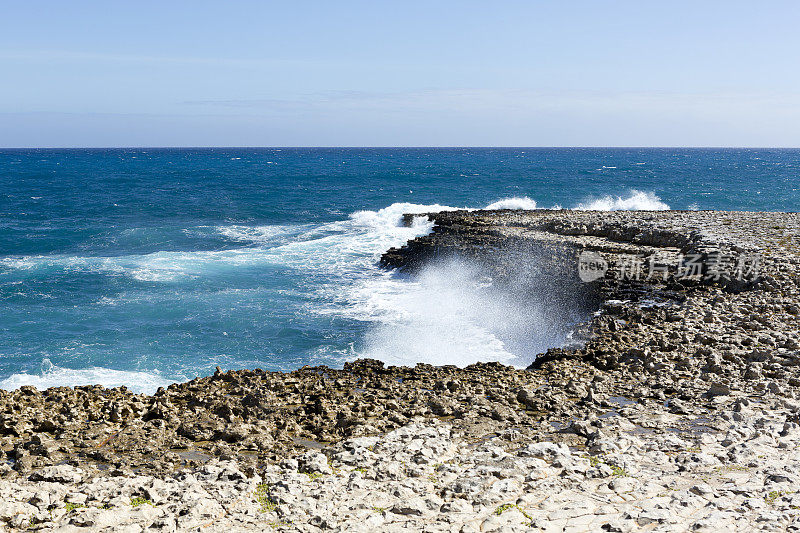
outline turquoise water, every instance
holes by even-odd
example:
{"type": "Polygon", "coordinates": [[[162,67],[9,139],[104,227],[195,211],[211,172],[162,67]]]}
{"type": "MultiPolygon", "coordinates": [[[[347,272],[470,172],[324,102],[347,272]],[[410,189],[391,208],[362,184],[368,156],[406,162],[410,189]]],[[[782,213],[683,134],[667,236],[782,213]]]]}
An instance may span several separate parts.
{"type": "Polygon", "coordinates": [[[122,149],[118,150],[0,150],[0,387],[89,383],[122,384],[142,390],[212,372],[214,367],[289,370],[307,364],[339,365],[357,356],[375,356],[396,364],[423,361],[460,364],[489,359],[524,365],[538,350],[561,341],[545,310],[515,309],[513,294],[486,298],[486,285],[465,265],[449,265],[413,281],[380,269],[374,264],[382,251],[430,230],[428,223],[405,229],[398,225],[400,214],[456,207],[548,207],[614,209],[708,209],[796,211],[800,205],[800,150],[621,149],[122,149]]]}

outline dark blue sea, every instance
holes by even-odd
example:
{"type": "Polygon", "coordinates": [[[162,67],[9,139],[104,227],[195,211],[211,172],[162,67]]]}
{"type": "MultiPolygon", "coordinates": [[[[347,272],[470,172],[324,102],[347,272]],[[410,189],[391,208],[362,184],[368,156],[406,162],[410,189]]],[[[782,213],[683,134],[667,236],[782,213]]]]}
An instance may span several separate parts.
{"type": "Polygon", "coordinates": [[[376,357],[393,364],[466,364],[484,359],[524,365],[546,347],[565,342],[562,329],[550,319],[546,308],[520,307],[513,295],[494,293],[490,283],[465,265],[445,265],[412,279],[377,268],[376,261],[383,251],[431,230],[427,222],[401,228],[400,215],[451,208],[696,209],[795,211],[800,207],[800,150],[754,149],[194,149],[0,150],[0,388],[98,383],[151,392],[158,386],[213,372],[215,367],[290,370],[308,364],[338,365],[358,357],[376,357]]]}

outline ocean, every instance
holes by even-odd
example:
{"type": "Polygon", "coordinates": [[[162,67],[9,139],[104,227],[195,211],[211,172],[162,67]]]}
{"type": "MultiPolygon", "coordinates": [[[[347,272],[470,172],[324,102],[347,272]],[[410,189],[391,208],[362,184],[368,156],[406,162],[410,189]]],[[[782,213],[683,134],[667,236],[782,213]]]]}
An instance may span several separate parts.
{"type": "Polygon", "coordinates": [[[500,294],[467,265],[444,265],[413,278],[377,267],[381,252],[431,230],[431,224],[420,220],[411,227],[400,226],[401,214],[458,208],[689,209],[796,211],[800,206],[800,150],[754,149],[555,149],[534,148],[370,149],[244,149],[0,149],[0,388],[12,389],[27,384],[41,387],[98,383],[152,393],[157,387],[224,369],[292,370],[307,364],[338,366],[357,357],[375,357],[392,364],[465,364],[490,360],[526,366],[539,351],[566,342],[561,328],[548,323],[545,294],[541,309],[518,308],[513,295],[500,294]]]}

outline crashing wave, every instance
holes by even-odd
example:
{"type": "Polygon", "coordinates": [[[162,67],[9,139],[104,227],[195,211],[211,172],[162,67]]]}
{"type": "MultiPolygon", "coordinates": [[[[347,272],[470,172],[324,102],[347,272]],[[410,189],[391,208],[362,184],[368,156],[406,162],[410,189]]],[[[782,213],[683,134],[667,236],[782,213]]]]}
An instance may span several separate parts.
{"type": "Polygon", "coordinates": [[[645,210],[658,211],[669,210],[670,206],[660,200],[661,199],[652,192],[645,192],[637,190],[632,190],[630,196],[623,198],[619,196],[615,196],[607,195],[589,202],[580,204],[574,209],[581,210],[611,211],[624,210],[645,210]]]}
{"type": "Polygon", "coordinates": [[[108,388],[125,386],[137,393],[152,394],[160,387],[175,383],[158,375],[145,372],[116,370],[100,367],[93,367],[82,369],[72,369],[55,366],[46,358],[43,362],[41,372],[37,374],[21,373],[16,373],[0,381],[0,389],[13,390],[26,385],[33,386],[41,390],[51,387],[87,385],[102,385],[108,388]]]}
{"type": "Polygon", "coordinates": [[[490,210],[510,209],[515,210],[533,210],[537,208],[537,203],[533,200],[526,196],[527,197],[515,197],[502,199],[488,205],[483,209],[490,210]]]}

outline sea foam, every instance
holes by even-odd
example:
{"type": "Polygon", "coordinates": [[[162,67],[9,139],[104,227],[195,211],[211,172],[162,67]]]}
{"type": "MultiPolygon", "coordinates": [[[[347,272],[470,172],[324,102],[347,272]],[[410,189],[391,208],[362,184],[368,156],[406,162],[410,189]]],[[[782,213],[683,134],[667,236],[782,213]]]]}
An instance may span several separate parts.
{"type": "Polygon", "coordinates": [[[176,381],[166,379],[156,374],[144,372],[113,370],[108,368],[94,367],[79,369],[71,369],[54,366],[46,358],[42,365],[42,370],[39,374],[16,373],[0,381],[0,389],[13,390],[25,385],[33,386],[41,390],[51,387],[86,385],[102,385],[107,388],[125,386],[135,392],[140,393],[153,394],[159,387],[166,386],[176,381]]]}
{"type": "Polygon", "coordinates": [[[661,199],[652,192],[645,192],[633,189],[629,196],[625,198],[618,196],[607,195],[597,199],[585,203],[581,203],[574,209],[581,210],[613,211],[620,210],[649,210],[656,211],[669,210],[670,206],[660,200],[661,199]]]}
{"type": "MultiPolygon", "coordinates": [[[[306,356],[314,361],[374,357],[392,364],[413,364],[417,362],[464,365],[479,361],[499,361],[509,364],[527,364],[536,353],[564,342],[563,324],[547,313],[546,298],[520,300],[513,293],[501,291],[470,265],[457,262],[429,266],[415,280],[376,266],[382,252],[432,231],[433,223],[421,215],[405,225],[402,216],[477,207],[399,202],[377,210],[360,210],[341,220],[313,225],[309,224],[261,226],[234,225],[190,228],[192,232],[212,232],[238,247],[221,250],[160,251],[147,254],[111,256],[29,256],[0,258],[0,266],[28,277],[56,271],[70,273],[82,271],[111,276],[122,276],[150,284],[194,283],[212,278],[225,279],[247,267],[259,272],[271,265],[295,271],[307,280],[302,284],[304,312],[359,322],[368,326],[364,338],[354,338],[350,351],[334,344],[317,346],[306,356]]],[[[24,385],[44,387],[98,383],[107,386],[125,385],[137,391],[150,392],[173,381],[152,371],[130,372],[95,366],[75,369],[54,366],[39,373],[15,373],[0,382],[0,388],[11,389],[24,385]]],[[[574,209],[669,209],[655,194],[634,190],[626,197],[605,196],[576,205],[574,209]]],[[[485,209],[535,209],[538,205],[534,199],[526,196],[499,199],[486,205],[485,209]]],[[[97,303],[119,307],[127,301],[124,294],[97,303]]]]}
{"type": "Polygon", "coordinates": [[[517,210],[532,210],[537,208],[537,202],[527,197],[513,197],[499,200],[488,205],[483,209],[490,210],[510,209],[517,210]]]}
{"type": "MultiPolygon", "coordinates": [[[[565,344],[570,328],[564,317],[578,318],[579,310],[570,310],[571,302],[554,302],[551,295],[526,295],[522,298],[512,290],[498,288],[474,267],[464,262],[452,261],[428,265],[413,279],[373,269],[374,274],[348,286],[346,304],[337,310],[345,316],[372,323],[363,343],[349,358],[364,357],[376,358],[390,364],[412,365],[418,362],[464,366],[479,361],[496,361],[524,366],[530,363],[534,356],[550,347],[565,344]]],[[[381,252],[391,245],[399,245],[411,233],[421,235],[428,232],[433,225],[419,218],[412,231],[384,240],[376,236],[394,233],[403,213],[420,213],[455,209],[447,206],[423,206],[412,204],[395,204],[382,210],[356,213],[350,217],[371,229],[367,232],[382,242],[381,252]]],[[[573,207],[579,209],[614,210],[669,209],[655,194],[632,190],[627,198],[607,196],[573,207]]],[[[512,197],[490,203],[484,209],[536,209],[537,203],[529,197],[512,197]]]]}

